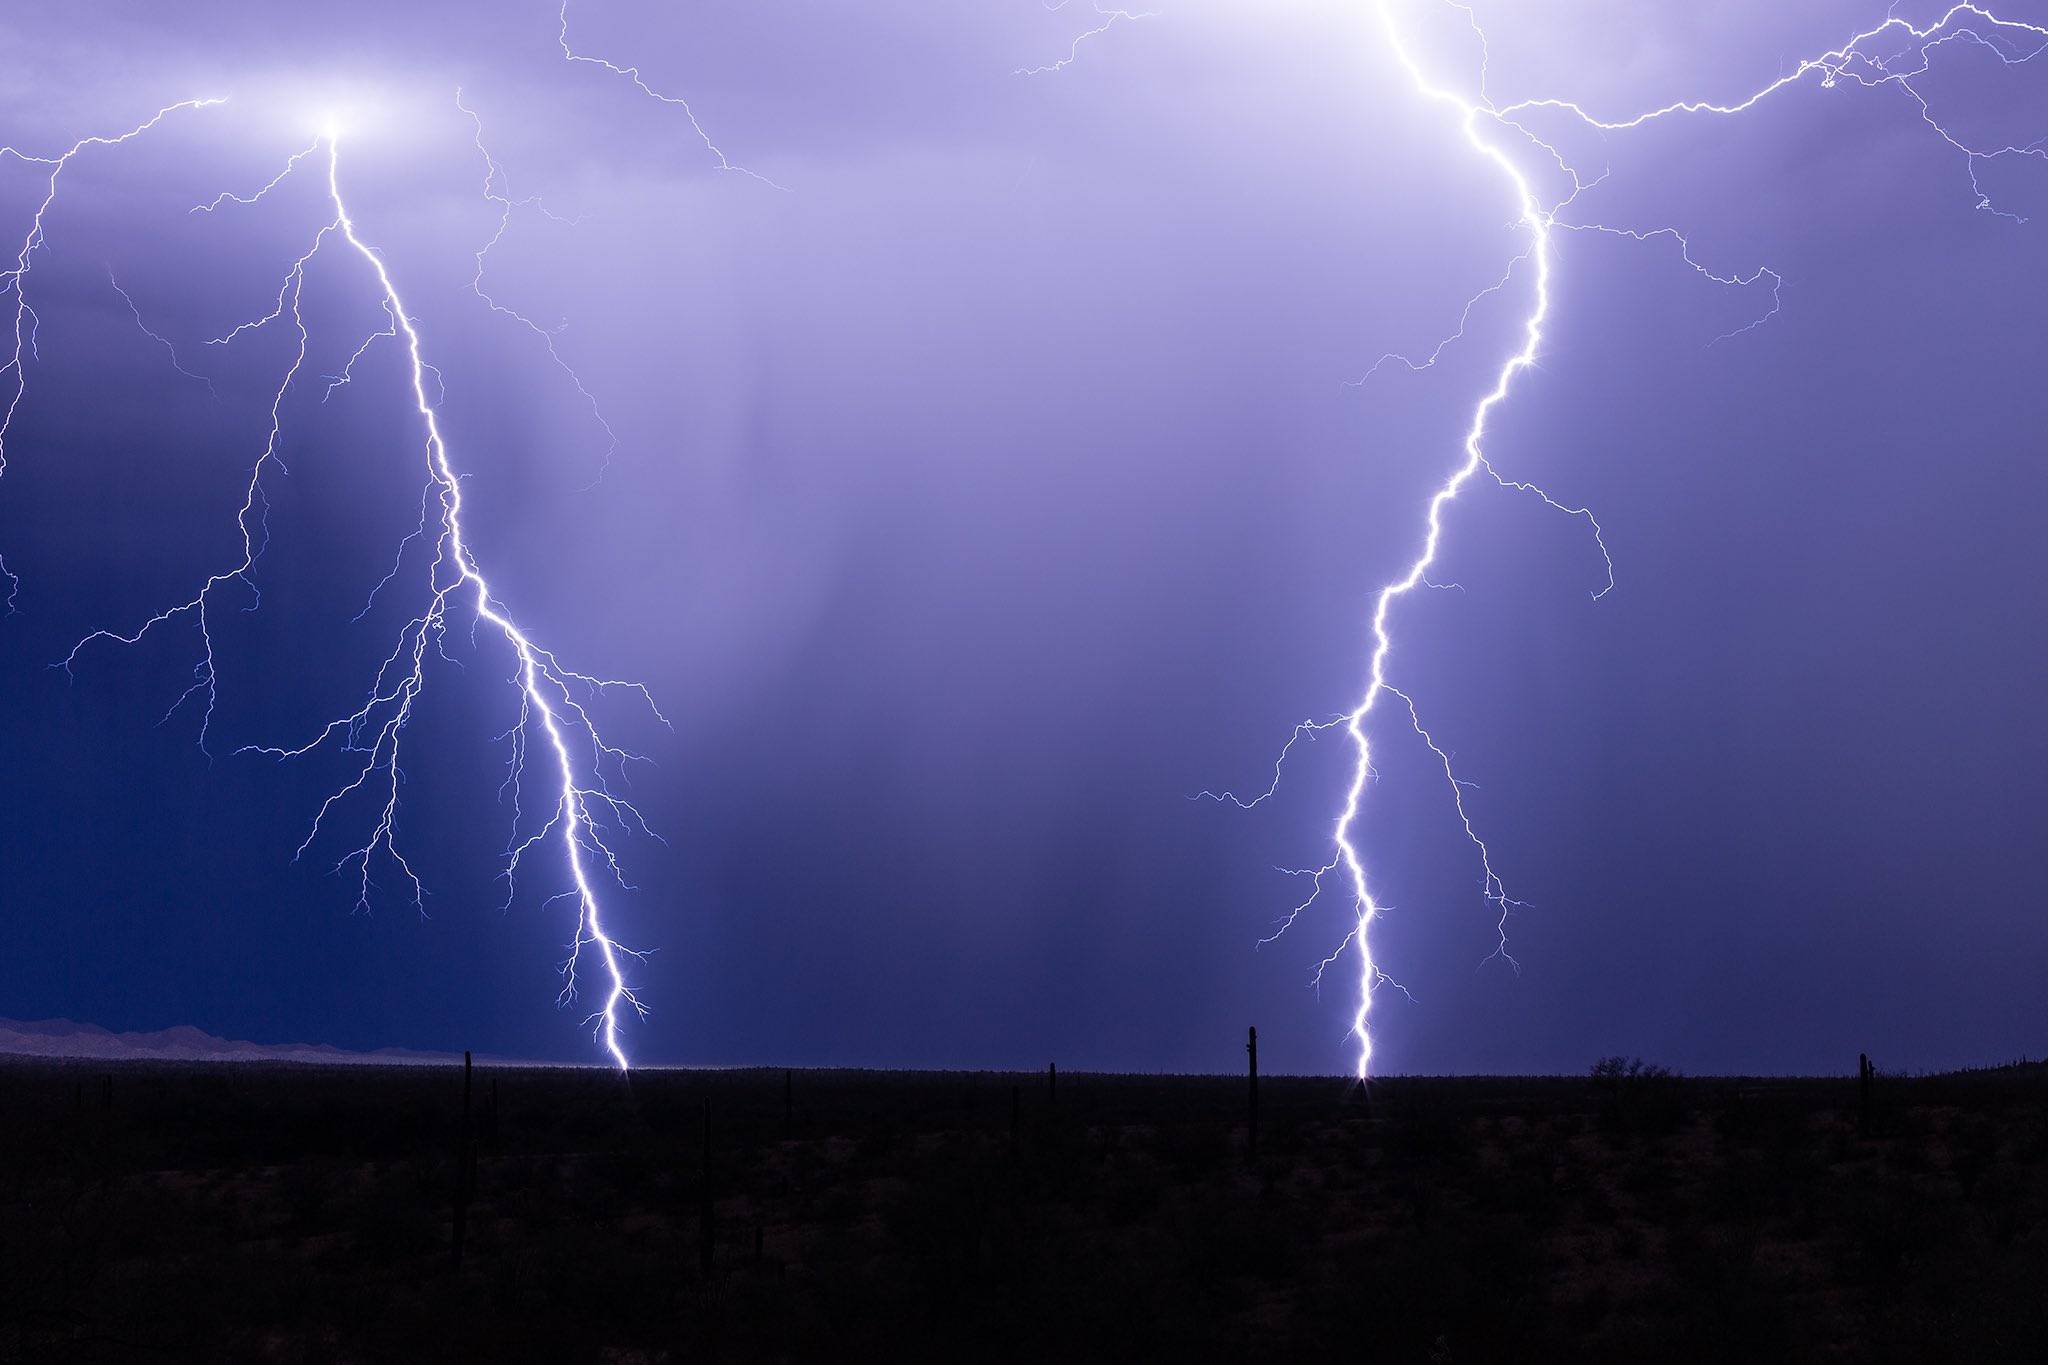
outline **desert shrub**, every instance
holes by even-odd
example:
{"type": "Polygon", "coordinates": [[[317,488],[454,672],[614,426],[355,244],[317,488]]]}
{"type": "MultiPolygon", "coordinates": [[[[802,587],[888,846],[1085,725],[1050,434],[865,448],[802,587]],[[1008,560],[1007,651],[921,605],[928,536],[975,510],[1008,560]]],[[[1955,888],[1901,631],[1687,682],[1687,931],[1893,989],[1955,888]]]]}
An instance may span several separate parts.
{"type": "Polygon", "coordinates": [[[1597,1060],[1590,1069],[1590,1086],[1604,1121],[1610,1129],[1645,1134],[1666,1134],[1676,1129],[1687,1116],[1682,1078],[1673,1070],[1635,1058],[1612,1056],[1597,1060]]]}
{"type": "Polygon", "coordinates": [[[1473,1121],[1447,1104],[1410,1102],[1388,1117],[1382,1141],[1387,1160],[1393,1166],[1404,1169],[1431,1168],[1440,1170],[1461,1169],[1471,1161],[1475,1147],[1473,1121]]]}

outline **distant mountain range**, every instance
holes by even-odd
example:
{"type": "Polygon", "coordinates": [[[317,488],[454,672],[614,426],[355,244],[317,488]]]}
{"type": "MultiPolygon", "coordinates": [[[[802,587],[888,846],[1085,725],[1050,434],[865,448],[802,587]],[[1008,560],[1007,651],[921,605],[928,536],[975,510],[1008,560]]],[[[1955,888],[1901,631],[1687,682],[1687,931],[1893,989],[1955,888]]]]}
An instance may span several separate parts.
{"type": "Polygon", "coordinates": [[[188,1025],[147,1032],[114,1032],[95,1025],[58,1019],[19,1021],[0,1019],[0,1055],[101,1060],[223,1061],[271,1061],[344,1064],[443,1064],[460,1059],[454,1055],[388,1047],[367,1052],[351,1051],[324,1044],[265,1044],[220,1038],[188,1025]]]}

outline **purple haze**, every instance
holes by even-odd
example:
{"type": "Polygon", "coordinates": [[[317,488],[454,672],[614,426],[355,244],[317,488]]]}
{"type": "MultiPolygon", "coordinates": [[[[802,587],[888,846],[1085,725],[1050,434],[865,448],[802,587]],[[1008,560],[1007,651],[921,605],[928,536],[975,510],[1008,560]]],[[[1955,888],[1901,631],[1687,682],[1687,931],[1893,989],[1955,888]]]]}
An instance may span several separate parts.
{"type": "MultiPolygon", "coordinates": [[[[210,354],[202,339],[260,310],[310,220],[288,197],[210,219],[187,206],[264,183],[309,136],[308,108],[335,99],[370,111],[342,157],[354,209],[419,313],[483,558],[523,622],[580,668],[647,681],[677,733],[621,709],[612,731],[652,757],[635,795],[658,834],[625,850],[635,890],[610,899],[653,1016],[631,1031],[637,1061],[1224,1070],[1253,1021],[1273,1070],[1347,1070],[1350,973],[1315,998],[1307,973],[1349,928],[1340,896],[1254,951],[1299,894],[1272,866],[1319,862],[1348,761],[1335,737],[1302,751],[1279,798],[1248,815],[1185,799],[1202,788],[1262,786],[1292,725],[1356,701],[1371,592],[1412,557],[1421,510],[1518,323],[1517,298],[1485,310],[1433,371],[1355,381],[1382,352],[1428,350],[1519,247],[1501,187],[1386,58],[1362,4],[1168,1],[1037,77],[1092,20],[1073,5],[583,4],[572,38],[684,96],[728,157],[789,189],[722,172],[678,112],[559,52],[554,5],[350,7],[70,5],[0,22],[17,64],[0,97],[0,141],[39,152],[196,95],[234,96],[71,171],[34,278],[41,344],[0,485],[0,549],[23,578],[20,614],[1,624],[0,1015],[585,1060],[595,1055],[553,998],[566,926],[545,864],[508,913],[491,878],[507,826],[495,797],[509,700],[490,669],[439,673],[407,790],[408,840],[434,897],[351,917],[351,888],[290,859],[334,769],[277,767],[232,746],[296,739],[357,690],[381,638],[346,627],[417,513],[416,446],[387,353],[332,402],[293,405],[258,612],[230,616],[216,758],[198,753],[189,712],[157,726],[192,661],[180,636],[50,672],[79,635],[183,599],[226,551],[276,349],[210,354]],[[459,87],[512,184],[574,224],[521,212],[489,262],[492,294],[549,325],[619,438],[616,453],[538,341],[466,292],[495,220],[459,87]],[[108,270],[220,396],[176,372],[106,283],[108,270]]],[[[2043,228],[1979,212],[1959,160],[1895,96],[1804,86],[1737,121],[1693,120],[1608,139],[1603,219],[1684,226],[1712,266],[1786,277],[1782,313],[1726,342],[1769,301],[1703,284],[1660,246],[1577,238],[1562,247],[1550,344],[1495,426],[1498,464],[1600,514],[1619,585],[1596,604],[1600,559],[1580,524],[1493,489],[1452,511],[1442,591],[1402,608],[1399,669],[1458,763],[1511,894],[1518,976],[1487,959],[1494,923],[1432,759],[1388,724],[1362,833],[1388,903],[1375,954],[1415,995],[1376,1005],[1378,1066],[1397,1071],[1571,1070],[1618,1050],[1694,1071],[1836,1069],[1858,1050],[1903,1068],[2039,1052],[2048,928],[2040,913],[2048,645],[2038,618],[2043,228]]],[[[1624,107],[1744,91],[1884,15],[1882,3],[1649,15],[1619,3],[1490,15],[1495,89],[1624,107]]],[[[1937,91],[1957,117],[2048,132],[2048,71],[1993,81],[1962,52],[1937,91]]],[[[338,273],[308,287],[330,351],[376,307],[338,273]]],[[[0,226],[17,241],[37,180],[0,166],[0,226]]],[[[2025,166],[1998,186],[2021,215],[2048,203],[2048,166],[2025,166]]]]}

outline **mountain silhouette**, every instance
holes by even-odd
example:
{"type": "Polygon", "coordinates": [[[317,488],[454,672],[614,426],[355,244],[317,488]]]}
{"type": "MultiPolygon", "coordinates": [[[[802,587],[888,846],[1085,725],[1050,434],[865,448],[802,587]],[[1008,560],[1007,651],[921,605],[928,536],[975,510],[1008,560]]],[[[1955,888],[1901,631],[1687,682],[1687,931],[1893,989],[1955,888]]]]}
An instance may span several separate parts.
{"type": "Polygon", "coordinates": [[[284,1061],[345,1064],[438,1064],[456,1060],[455,1055],[398,1048],[352,1051],[325,1044],[292,1043],[270,1044],[220,1038],[188,1024],[153,1031],[115,1032],[96,1025],[63,1019],[20,1021],[0,1019],[0,1055],[107,1060],[229,1061],[284,1061]]]}

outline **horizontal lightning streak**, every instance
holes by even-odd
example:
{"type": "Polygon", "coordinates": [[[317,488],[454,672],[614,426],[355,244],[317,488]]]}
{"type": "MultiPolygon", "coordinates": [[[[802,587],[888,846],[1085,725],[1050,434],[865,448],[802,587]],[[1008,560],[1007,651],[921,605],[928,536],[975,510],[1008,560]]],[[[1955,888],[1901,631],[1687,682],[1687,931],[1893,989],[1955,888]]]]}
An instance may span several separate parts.
{"type": "MultiPolygon", "coordinates": [[[[1066,69],[1077,60],[1083,45],[1107,33],[1120,22],[1131,22],[1158,17],[1159,10],[1135,11],[1120,9],[1107,9],[1097,0],[1091,0],[1091,7],[1101,23],[1076,35],[1071,41],[1068,54],[1052,63],[1028,68],[1017,68],[1010,74],[1018,76],[1033,76],[1051,74],[1066,69]]],[[[1070,0],[1059,0],[1044,6],[1050,13],[1065,10],[1070,0]]]]}

